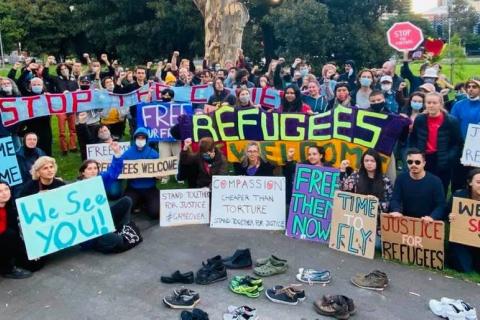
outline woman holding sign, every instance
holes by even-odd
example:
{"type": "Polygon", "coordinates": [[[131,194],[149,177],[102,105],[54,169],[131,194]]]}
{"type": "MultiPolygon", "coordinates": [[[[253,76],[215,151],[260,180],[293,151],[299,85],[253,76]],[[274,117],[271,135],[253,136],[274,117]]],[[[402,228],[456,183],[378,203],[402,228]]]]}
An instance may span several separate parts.
{"type": "Polygon", "coordinates": [[[5,181],[0,181],[0,265],[0,273],[2,277],[13,279],[22,279],[30,277],[33,274],[29,271],[23,269],[17,266],[21,261],[26,259],[25,246],[20,236],[18,224],[18,217],[9,185],[5,181]]]}
{"type": "Polygon", "coordinates": [[[258,142],[254,141],[249,141],[244,151],[245,151],[240,163],[234,163],[234,167],[235,175],[250,176],[273,176],[274,166],[265,160],[262,155],[260,150],[260,146],[258,142]]]}
{"type": "MultiPolygon", "coordinates": [[[[470,272],[475,271],[480,273],[480,248],[457,243],[450,242],[448,246],[447,261],[450,266],[451,267],[461,272],[470,272]]],[[[454,210],[459,211],[452,207],[454,197],[463,198],[480,201],[480,168],[475,168],[470,171],[467,178],[467,189],[458,190],[452,194],[452,198],[447,208],[450,209],[449,219],[452,224],[458,218],[458,213],[453,213],[454,210]]],[[[468,231],[471,232],[475,232],[480,236],[480,219],[477,211],[476,213],[472,212],[471,218],[469,222],[470,224],[468,231]],[[477,219],[473,217],[477,215],[477,219]]],[[[464,214],[469,214],[467,207],[464,214]]],[[[475,207],[470,210],[475,211],[475,207]]]]}

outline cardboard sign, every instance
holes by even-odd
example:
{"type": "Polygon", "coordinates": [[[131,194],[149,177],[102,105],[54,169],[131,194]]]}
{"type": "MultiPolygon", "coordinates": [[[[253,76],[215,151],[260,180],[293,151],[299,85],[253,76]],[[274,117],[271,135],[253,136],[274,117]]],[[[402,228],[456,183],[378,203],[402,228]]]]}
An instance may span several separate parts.
{"type": "Polygon", "coordinates": [[[391,260],[396,260],[403,263],[441,270],[443,269],[445,260],[444,249],[445,223],[441,221],[435,221],[431,223],[426,223],[418,218],[404,217],[395,218],[387,214],[381,213],[381,220],[382,255],[384,259],[391,260]]]}
{"type": "Polygon", "coordinates": [[[170,134],[170,128],[177,124],[179,115],[189,114],[190,116],[193,112],[192,104],[182,103],[151,103],[149,104],[139,104],[137,107],[137,127],[144,127],[148,130],[150,142],[167,141],[176,141],[170,134]]]}
{"type": "Polygon", "coordinates": [[[212,192],[211,227],[218,228],[254,229],[273,230],[285,230],[285,177],[227,176],[213,176],[212,183],[212,192]]]}
{"type": "Polygon", "coordinates": [[[468,128],[465,142],[462,155],[461,162],[463,165],[468,166],[480,167],[480,124],[469,124],[468,128]]]}
{"type": "Polygon", "coordinates": [[[330,248],[351,254],[368,258],[373,260],[375,253],[375,246],[378,210],[379,202],[378,198],[372,196],[356,194],[337,190],[335,194],[332,219],[332,230],[330,240],[330,248]]]}
{"type": "MultiPolygon", "coordinates": [[[[100,162],[111,162],[114,154],[110,147],[109,143],[102,143],[98,144],[88,144],[86,147],[87,159],[91,159],[100,162]]],[[[126,151],[130,146],[130,142],[118,142],[122,153],[126,151]]]]}
{"type": "Polygon", "coordinates": [[[458,216],[450,224],[450,234],[449,241],[459,243],[475,247],[480,247],[480,201],[471,200],[471,199],[453,197],[452,212],[458,216]]]}
{"type": "Polygon", "coordinates": [[[16,204],[29,260],[32,260],[75,245],[111,232],[115,231],[108,201],[101,177],[95,177],[71,184],[49,191],[17,199],[16,204]]]}
{"type": "Polygon", "coordinates": [[[17,185],[22,183],[22,178],[20,170],[16,156],[15,148],[11,137],[0,138],[0,180],[5,181],[9,184],[10,187],[17,185]]]}
{"type": "Polygon", "coordinates": [[[353,107],[347,108],[339,105],[334,109],[323,113],[312,115],[297,113],[284,113],[266,112],[258,108],[249,108],[239,109],[227,106],[218,109],[212,114],[196,114],[192,116],[186,116],[179,118],[179,126],[182,139],[191,138],[196,142],[203,137],[210,137],[215,141],[223,141],[227,142],[247,140],[260,141],[287,141],[298,142],[307,141],[318,142],[323,141],[328,142],[334,139],[340,140],[367,148],[371,148],[386,155],[390,155],[397,140],[403,132],[404,128],[410,124],[410,119],[398,115],[377,113],[353,107]]]}
{"type": "MultiPolygon", "coordinates": [[[[176,175],[178,172],[178,157],[176,156],[166,158],[158,159],[124,160],[123,168],[122,172],[117,179],[127,179],[148,178],[163,177],[172,175],[176,175]]],[[[109,164],[102,164],[101,171],[104,171],[104,166],[109,164]]]]}
{"type": "Polygon", "coordinates": [[[322,167],[314,166],[310,165],[298,164],[296,168],[289,211],[289,217],[286,232],[287,236],[299,239],[303,239],[327,243],[331,232],[331,223],[334,193],[338,187],[340,171],[334,168],[322,167]]]}
{"type": "Polygon", "coordinates": [[[160,190],[160,226],[164,227],[197,224],[209,224],[210,208],[210,192],[208,188],[202,189],[180,189],[160,190]]]}

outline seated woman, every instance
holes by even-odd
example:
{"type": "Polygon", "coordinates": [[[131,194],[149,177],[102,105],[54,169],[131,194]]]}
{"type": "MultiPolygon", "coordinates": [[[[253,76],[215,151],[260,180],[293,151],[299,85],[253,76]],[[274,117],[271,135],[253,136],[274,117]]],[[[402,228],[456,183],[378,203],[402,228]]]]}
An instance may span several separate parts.
{"type": "Polygon", "coordinates": [[[24,146],[20,147],[16,154],[22,178],[23,183],[29,182],[32,178],[30,172],[32,166],[35,161],[42,156],[46,156],[44,151],[37,147],[38,140],[38,136],[33,132],[29,132],[24,135],[24,146]]]}
{"type": "Polygon", "coordinates": [[[372,195],[378,198],[380,203],[379,209],[383,212],[388,212],[389,204],[392,197],[393,191],[392,185],[388,177],[384,176],[382,170],[382,163],[381,158],[378,152],[372,149],[368,149],[362,156],[361,160],[360,169],[349,176],[341,183],[341,189],[347,191],[364,195],[372,195]]]}
{"type": "MultiPolygon", "coordinates": [[[[292,159],[294,159],[295,151],[292,147],[287,152],[287,161],[282,169],[284,175],[286,179],[286,201],[288,205],[291,199],[291,195],[296,167],[296,162],[292,159]]],[[[325,156],[325,151],[323,147],[318,146],[309,146],[308,149],[307,160],[301,164],[305,164],[322,167],[324,166],[325,156]]]]}
{"type": "Polygon", "coordinates": [[[10,188],[7,182],[0,181],[0,265],[0,275],[3,277],[13,279],[22,279],[30,277],[33,273],[20,267],[21,262],[26,260],[25,246],[21,238],[18,223],[18,217],[10,188]]]}
{"type": "Polygon", "coordinates": [[[212,179],[212,175],[225,175],[227,172],[227,161],[223,155],[215,146],[212,138],[207,137],[199,139],[199,150],[196,154],[191,151],[192,139],[189,138],[184,140],[184,147],[180,153],[179,170],[183,170],[181,168],[186,166],[188,169],[188,176],[186,178],[190,188],[198,188],[211,187],[212,179]]]}
{"type": "Polygon", "coordinates": [[[260,151],[260,146],[258,142],[254,141],[250,141],[245,148],[245,152],[242,158],[240,163],[234,163],[234,167],[235,175],[260,176],[273,176],[274,166],[265,160],[262,155],[260,151]]]}
{"type": "MultiPolygon", "coordinates": [[[[448,245],[447,258],[447,265],[456,270],[462,272],[470,272],[474,271],[480,274],[480,248],[476,247],[472,247],[467,245],[450,242],[448,245]]],[[[458,197],[480,201],[480,168],[475,168],[470,171],[467,178],[467,188],[453,192],[452,199],[447,207],[451,212],[452,208],[453,197],[458,197]]],[[[449,217],[450,222],[454,221],[458,216],[450,212],[449,217]]]]}
{"type": "Polygon", "coordinates": [[[55,158],[50,157],[46,156],[42,156],[36,160],[32,166],[31,171],[32,180],[24,184],[20,192],[19,197],[23,197],[54,189],[66,185],[61,179],[55,178],[58,169],[55,158]]]}
{"type": "MultiPolygon", "coordinates": [[[[126,251],[142,241],[138,229],[131,220],[132,201],[130,197],[124,196],[119,199],[110,205],[110,208],[116,232],[106,234],[98,238],[85,242],[81,246],[85,248],[92,248],[97,251],[105,253],[120,252],[126,251]],[[139,240],[133,242],[124,240],[124,234],[132,235],[133,230],[134,237],[139,240]]],[[[109,145],[114,153],[111,164],[106,172],[100,172],[98,162],[94,160],[85,160],[80,167],[78,180],[88,179],[99,175],[101,176],[106,190],[115,182],[122,171],[123,165],[123,160],[121,157],[121,150],[118,142],[113,142],[109,145]]]]}

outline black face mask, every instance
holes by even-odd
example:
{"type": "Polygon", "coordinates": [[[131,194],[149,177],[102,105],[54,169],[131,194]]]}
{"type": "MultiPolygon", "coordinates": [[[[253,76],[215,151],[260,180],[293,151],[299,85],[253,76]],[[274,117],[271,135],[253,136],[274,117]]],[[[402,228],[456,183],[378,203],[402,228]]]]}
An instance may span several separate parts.
{"type": "Polygon", "coordinates": [[[370,104],[370,107],[373,111],[378,112],[382,111],[382,108],[383,110],[385,106],[385,102],[379,102],[381,103],[370,104]]]}
{"type": "Polygon", "coordinates": [[[89,90],[90,89],[90,85],[81,85],[80,88],[82,90],[89,90]]]}

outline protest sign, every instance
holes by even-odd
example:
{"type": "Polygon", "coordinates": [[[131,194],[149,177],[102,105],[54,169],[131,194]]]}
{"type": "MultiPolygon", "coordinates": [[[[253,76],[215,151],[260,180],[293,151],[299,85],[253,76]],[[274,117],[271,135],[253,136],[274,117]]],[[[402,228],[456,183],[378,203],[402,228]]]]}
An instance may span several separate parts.
{"type": "Polygon", "coordinates": [[[331,226],[333,199],[335,192],[338,187],[340,171],[334,168],[321,167],[309,165],[297,164],[293,182],[292,197],[290,202],[289,215],[286,231],[287,236],[299,239],[303,239],[327,243],[331,232],[331,226]]]}
{"type": "MultiPolygon", "coordinates": [[[[163,177],[171,175],[176,175],[178,172],[178,156],[172,156],[172,157],[157,159],[124,160],[122,173],[117,177],[120,179],[129,179],[146,178],[163,177]]],[[[104,163],[99,170],[104,171],[104,163]]]]}
{"type": "Polygon", "coordinates": [[[439,270],[443,269],[445,257],[444,254],[444,247],[445,225],[443,221],[435,221],[431,223],[427,223],[418,218],[406,217],[406,216],[395,218],[388,214],[381,213],[381,220],[382,255],[384,259],[391,260],[396,260],[405,263],[439,270]]]}
{"type": "Polygon", "coordinates": [[[463,244],[480,248],[480,201],[471,200],[471,199],[453,197],[452,212],[456,217],[450,224],[450,234],[449,241],[463,244]]]}
{"type": "Polygon", "coordinates": [[[351,254],[368,258],[373,260],[375,253],[375,248],[377,221],[379,200],[373,196],[363,195],[341,191],[337,190],[335,194],[332,217],[332,230],[329,243],[330,248],[351,254]]]}
{"type": "Polygon", "coordinates": [[[235,176],[213,176],[212,183],[211,227],[222,228],[254,229],[275,230],[284,230],[285,226],[285,177],[235,176]]]}
{"type": "Polygon", "coordinates": [[[397,50],[402,52],[415,50],[418,47],[423,43],[424,39],[422,30],[410,22],[398,22],[393,24],[387,32],[387,37],[389,45],[393,48],[397,50]]]}
{"type": "Polygon", "coordinates": [[[101,177],[96,177],[71,184],[49,191],[17,199],[16,203],[23,236],[29,260],[38,258],[114,231],[115,229],[104,187],[101,177]]]}
{"type": "Polygon", "coordinates": [[[469,124],[468,128],[462,156],[461,163],[466,166],[480,167],[480,124],[469,124]]]}
{"type": "MultiPolygon", "coordinates": [[[[335,167],[340,167],[341,160],[350,160],[350,166],[354,169],[359,169],[361,160],[363,154],[368,148],[351,143],[336,139],[325,141],[303,141],[299,142],[287,141],[265,141],[259,142],[261,154],[265,157],[265,159],[278,165],[284,165],[287,160],[287,151],[292,147],[295,151],[293,159],[298,162],[304,162],[307,160],[308,148],[312,146],[320,146],[324,148],[325,152],[325,161],[335,167]]],[[[249,141],[231,141],[226,142],[227,148],[227,157],[229,162],[240,162],[245,153],[246,147],[249,141]]],[[[391,157],[381,154],[383,172],[387,172],[386,171],[391,157]]]]}
{"type": "Polygon", "coordinates": [[[22,177],[16,156],[15,147],[11,137],[0,138],[0,180],[7,182],[11,187],[22,183],[22,177]]]}
{"type": "Polygon", "coordinates": [[[411,121],[407,118],[391,114],[382,114],[356,108],[346,108],[342,106],[338,106],[334,109],[321,114],[311,115],[296,113],[287,113],[265,112],[258,108],[238,109],[226,106],[215,111],[213,115],[197,114],[180,118],[179,122],[182,139],[191,138],[196,142],[203,137],[210,137],[215,141],[223,141],[227,142],[244,140],[265,141],[328,141],[335,139],[374,149],[382,154],[390,155],[397,140],[403,130],[411,121]]]}
{"type": "Polygon", "coordinates": [[[148,130],[150,142],[167,141],[176,141],[170,134],[170,128],[177,124],[178,120],[177,120],[180,115],[187,114],[191,115],[193,112],[192,105],[184,103],[151,103],[147,104],[139,104],[137,107],[137,125],[140,127],[144,127],[148,130]]]}
{"type": "MultiPolygon", "coordinates": [[[[100,162],[111,162],[114,154],[108,143],[100,143],[98,144],[88,144],[86,147],[87,159],[91,159],[100,162]]],[[[119,148],[120,146],[121,153],[125,152],[130,146],[130,142],[118,142],[119,148]]]]}
{"type": "Polygon", "coordinates": [[[209,217],[210,215],[209,205],[210,197],[210,192],[208,188],[202,189],[180,189],[160,190],[160,226],[164,227],[197,224],[208,224],[210,221],[209,217]]]}

